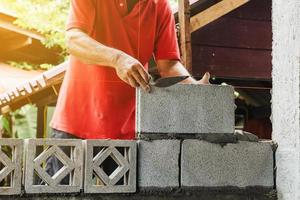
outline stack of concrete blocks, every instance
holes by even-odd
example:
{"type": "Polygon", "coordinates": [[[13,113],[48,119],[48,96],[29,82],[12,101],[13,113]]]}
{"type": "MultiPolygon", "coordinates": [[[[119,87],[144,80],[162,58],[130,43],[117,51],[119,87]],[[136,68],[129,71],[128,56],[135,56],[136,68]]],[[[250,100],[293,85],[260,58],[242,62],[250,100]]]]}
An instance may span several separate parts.
{"type": "Polygon", "coordinates": [[[23,141],[19,139],[0,139],[0,166],[1,164],[0,171],[0,184],[6,179],[9,183],[9,185],[3,185],[1,184],[0,188],[0,195],[16,195],[21,193],[22,170],[23,148],[23,141]]]}
{"type": "Polygon", "coordinates": [[[84,140],[86,153],[85,160],[85,170],[84,193],[132,193],[136,192],[136,158],[137,154],[136,149],[136,142],[127,140],[89,140],[85,141],[84,140]],[[110,157],[111,159],[110,163],[104,164],[110,157]],[[109,167],[109,173],[104,170],[109,167]],[[111,162],[114,162],[116,166],[114,166],[111,162]]]}
{"type": "Polygon", "coordinates": [[[238,141],[238,137],[234,135],[234,89],[230,86],[202,85],[195,85],[179,84],[166,88],[157,88],[153,87],[150,95],[142,90],[137,90],[137,131],[140,139],[138,143],[138,185],[141,190],[169,190],[181,188],[187,189],[228,187],[243,188],[256,186],[269,188],[273,188],[273,151],[271,142],[256,142],[238,141]]]}
{"type": "Polygon", "coordinates": [[[25,141],[26,151],[25,184],[25,192],[30,194],[33,193],[79,193],[82,188],[83,172],[83,149],[81,140],[69,139],[30,139],[25,141]],[[47,161],[54,158],[55,157],[63,164],[62,168],[58,170],[55,174],[50,174],[47,170],[47,161]],[[35,175],[39,176],[39,180],[36,180],[35,175]]]}

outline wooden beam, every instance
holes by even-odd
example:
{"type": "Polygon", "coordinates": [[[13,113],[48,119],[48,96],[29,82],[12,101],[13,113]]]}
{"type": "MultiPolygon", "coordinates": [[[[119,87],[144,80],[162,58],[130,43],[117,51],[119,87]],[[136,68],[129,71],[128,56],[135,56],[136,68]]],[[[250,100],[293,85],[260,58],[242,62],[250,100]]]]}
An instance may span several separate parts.
{"type": "Polygon", "coordinates": [[[15,110],[18,109],[27,104],[45,105],[50,104],[56,102],[57,96],[56,92],[59,92],[61,86],[61,82],[58,83],[47,87],[37,92],[33,92],[32,94],[28,95],[29,94],[20,95],[19,97],[12,101],[3,103],[0,107],[1,112],[0,113],[1,114],[7,113],[15,110]]]}
{"type": "Polygon", "coordinates": [[[191,28],[190,21],[190,5],[189,0],[179,0],[178,14],[179,18],[180,30],[180,45],[182,57],[182,62],[189,72],[192,73],[192,56],[191,39],[191,35],[190,26],[191,28]]]}
{"type": "Polygon", "coordinates": [[[0,47],[0,52],[9,52],[20,49],[24,47],[28,46],[32,44],[32,38],[24,36],[21,36],[14,38],[8,41],[2,41],[2,45],[0,47]]]}
{"type": "Polygon", "coordinates": [[[17,19],[13,17],[3,13],[0,13],[0,28],[2,28],[6,30],[9,30],[16,33],[27,36],[40,41],[44,41],[45,39],[46,38],[42,35],[38,33],[33,31],[29,31],[25,29],[21,28],[16,25],[13,24],[13,22],[17,19]]]}
{"type": "Polygon", "coordinates": [[[191,32],[193,32],[212,22],[217,19],[221,17],[239,7],[243,5],[248,2],[250,1],[248,0],[223,0],[218,3],[199,13],[191,18],[191,32]]]}
{"type": "Polygon", "coordinates": [[[39,100],[49,96],[53,93],[56,98],[57,96],[66,70],[69,64],[66,62],[52,69],[45,72],[41,75],[23,84],[18,86],[15,88],[0,95],[0,109],[8,105],[13,110],[18,108],[26,104],[31,103],[36,104],[39,100]]]}

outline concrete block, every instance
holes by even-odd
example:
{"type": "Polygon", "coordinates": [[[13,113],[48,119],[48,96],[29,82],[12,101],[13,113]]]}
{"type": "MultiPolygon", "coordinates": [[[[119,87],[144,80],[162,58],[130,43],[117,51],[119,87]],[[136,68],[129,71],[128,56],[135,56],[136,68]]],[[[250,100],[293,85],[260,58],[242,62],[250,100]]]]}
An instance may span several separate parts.
{"type": "Polygon", "coordinates": [[[273,187],[273,157],[272,142],[251,142],[241,141],[236,144],[228,144],[222,147],[221,145],[209,143],[205,141],[195,140],[185,140],[182,145],[181,168],[181,178],[183,187],[223,187],[234,186],[243,188],[249,186],[254,186],[273,187]]]}
{"type": "Polygon", "coordinates": [[[26,161],[25,184],[25,193],[75,193],[79,192],[82,188],[83,176],[83,149],[82,140],[70,139],[30,139],[25,141],[26,151],[26,161]],[[49,174],[48,170],[52,170],[54,162],[50,162],[53,158],[57,158],[58,162],[62,163],[63,167],[56,171],[55,171],[53,175],[49,174]],[[61,183],[66,181],[68,183],[61,183]]]}
{"type": "Polygon", "coordinates": [[[21,194],[22,169],[23,151],[23,141],[19,139],[0,139],[0,182],[4,183],[4,185],[1,184],[0,189],[0,195],[14,195],[21,194]]]}
{"type": "Polygon", "coordinates": [[[136,115],[137,133],[150,136],[172,134],[180,135],[197,134],[207,134],[212,133],[219,134],[226,133],[234,134],[234,89],[230,86],[205,85],[185,84],[178,84],[167,88],[161,88],[153,87],[151,93],[147,93],[140,89],[137,90],[137,106],[136,115]]]}
{"type": "Polygon", "coordinates": [[[138,187],[144,189],[158,189],[179,188],[179,166],[180,144],[180,140],[159,140],[147,141],[139,140],[138,143],[138,187]]]}
{"type": "Polygon", "coordinates": [[[136,141],[128,140],[86,140],[85,143],[85,176],[84,193],[132,193],[136,192],[136,160],[137,156],[136,149],[136,141]]]}

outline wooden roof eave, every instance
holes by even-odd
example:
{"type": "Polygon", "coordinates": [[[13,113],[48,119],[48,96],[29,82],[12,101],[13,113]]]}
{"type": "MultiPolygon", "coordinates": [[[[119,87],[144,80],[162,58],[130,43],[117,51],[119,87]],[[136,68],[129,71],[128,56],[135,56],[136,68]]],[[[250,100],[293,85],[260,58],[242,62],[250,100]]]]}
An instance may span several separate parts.
{"type": "Polygon", "coordinates": [[[55,64],[59,62],[60,56],[61,48],[57,47],[50,48],[46,48],[42,43],[47,39],[43,35],[34,30],[27,30],[20,27],[15,24],[14,23],[17,18],[10,13],[0,10],[0,36],[1,40],[0,55],[0,59],[4,61],[8,60],[17,61],[22,61],[34,63],[38,63],[40,64],[45,62],[55,64]],[[33,54],[32,52],[37,52],[37,54],[33,54]]]}
{"type": "Polygon", "coordinates": [[[45,37],[41,34],[33,30],[29,30],[31,31],[22,28],[14,24],[14,21],[18,19],[14,16],[3,11],[0,11],[0,28],[1,28],[12,31],[13,32],[23,35],[25,35],[33,39],[35,39],[41,41],[45,40],[45,37]]]}
{"type": "Polygon", "coordinates": [[[68,64],[68,62],[65,62],[54,68],[43,73],[37,77],[22,84],[21,84],[13,89],[6,92],[0,95],[0,114],[2,114],[16,110],[27,104],[43,104],[52,103],[57,100],[58,93],[64,77],[68,64]]]}

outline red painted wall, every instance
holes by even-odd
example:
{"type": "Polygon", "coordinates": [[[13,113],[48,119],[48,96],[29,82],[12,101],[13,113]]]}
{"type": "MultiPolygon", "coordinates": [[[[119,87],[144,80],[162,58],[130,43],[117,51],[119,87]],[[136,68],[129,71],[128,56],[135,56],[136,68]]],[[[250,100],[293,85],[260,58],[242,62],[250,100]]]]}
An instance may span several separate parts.
{"type": "Polygon", "coordinates": [[[264,80],[271,80],[271,58],[272,39],[271,16],[271,0],[251,0],[251,1],[234,11],[211,23],[192,34],[193,54],[193,76],[200,76],[207,71],[210,71],[213,76],[228,78],[238,78],[242,79],[246,78],[264,80]]]}

